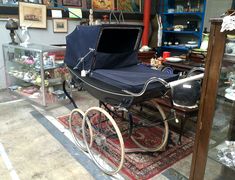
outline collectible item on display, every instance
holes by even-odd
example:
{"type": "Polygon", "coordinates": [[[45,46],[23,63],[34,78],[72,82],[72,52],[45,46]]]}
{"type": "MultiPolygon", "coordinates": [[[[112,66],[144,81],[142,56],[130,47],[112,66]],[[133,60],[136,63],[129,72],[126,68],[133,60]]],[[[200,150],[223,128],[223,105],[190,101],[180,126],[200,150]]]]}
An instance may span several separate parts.
{"type": "Polygon", "coordinates": [[[184,10],[184,6],[182,5],[176,5],[176,12],[183,12],[184,10]]]}
{"type": "Polygon", "coordinates": [[[229,99],[233,101],[235,101],[235,72],[230,72],[227,76],[229,85],[230,85],[229,87],[225,89],[225,96],[228,100],[229,99]]]}
{"type": "Polygon", "coordinates": [[[29,3],[19,2],[19,19],[21,28],[23,26],[33,28],[46,28],[47,26],[46,6],[47,5],[29,3]]]}
{"type": "Polygon", "coordinates": [[[183,59],[179,57],[167,57],[166,60],[170,62],[179,62],[183,61],[183,59]]]}
{"type": "Polygon", "coordinates": [[[227,40],[225,48],[225,54],[231,56],[235,56],[235,36],[233,35],[227,35],[227,40]]]}
{"type": "Polygon", "coordinates": [[[141,12],[141,0],[117,0],[117,9],[122,11],[125,12],[141,12]]]}
{"type": "Polygon", "coordinates": [[[203,33],[203,37],[202,42],[200,48],[203,52],[203,50],[206,51],[207,51],[208,47],[209,37],[209,33],[203,33]]]}
{"type": "Polygon", "coordinates": [[[6,29],[10,30],[10,35],[12,42],[11,40],[10,44],[18,44],[15,40],[15,32],[14,31],[18,29],[18,23],[12,19],[9,19],[6,24],[6,26],[5,24],[6,29]]]}
{"type": "Polygon", "coordinates": [[[53,7],[55,5],[54,0],[43,0],[43,4],[44,4],[49,7],[53,7]]]}
{"type": "Polygon", "coordinates": [[[60,33],[64,33],[68,32],[68,20],[66,19],[53,19],[53,32],[60,33]]]}
{"type": "Polygon", "coordinates": [[[31,43],[29,42],[30,38],[30,36],[27,25],[26,28],[24,25],[22,28],[21,26],[22,32],[22,41],[24,42],[20,43],[20,45],[25,46],[26,46],[31,43]]]}
{"type": "Polygon", "coordinates": [[[223,22],[221,28],[221,32],[227,31],[231,31],[235,29],[235,15],[234,17],[235,12],[231,13],[233,14],[228,15],[223,18],[223,22]]]}
{"type": "Polygon", "coordinates": [[[42,4],[42,0],[26,0],[28,1],[24,1],[26,2],[38,4],[42,4]]]}
{"type": "Polygon", "coordinates": [[[73,6],[82,7],[82,0],[62,0],[62,4],[65,6],[73,6]]]}
{"type": "Polygon", "coordinates": [[[114,8],[114,0],[92,0],[92,9],[99,10],[113,10],[114,8]]]}
{"type": "Polygon", "coordinates": [[[160,15],[157,16],[158,28],[158,40],[157,45],[159,48],[162,44],[162,40],[163,32],[162,30],[163,30],[162,20],[160,15]]]}
{"type": "Polygon", "coordinates": [[[18,3],[18,1],[12,0],[0,0],[0,4],[9,5],[17,5],[18,3]]]}
{"type": "Polygon", "coordinates": [[[89,13],[89,25],[93,25],[94,23],[93,14],[93,10],[91,8],[89,11],[90,15],[89,13]]]}
{"type": "Polygon", "coordinates": [[[225,143],[218,148],[218,150],[217,157],[220,162],[229,167],[234,168],[235,168],[235,141],[225,141],[225,143]]]}

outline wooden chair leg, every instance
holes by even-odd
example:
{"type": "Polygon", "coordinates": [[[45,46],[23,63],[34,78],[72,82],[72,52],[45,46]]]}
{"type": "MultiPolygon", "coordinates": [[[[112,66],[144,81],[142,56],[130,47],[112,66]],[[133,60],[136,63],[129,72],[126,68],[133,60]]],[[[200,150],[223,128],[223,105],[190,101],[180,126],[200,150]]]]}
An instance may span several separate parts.
{"type": "Polygon", "coordinates": [[[185,118],[185,117],[181,119],[180,122],[180,129],[178,141],[178,144],[181,145],[181,137],[182,137],[185,124],[186,124],[187,118],[185,118]]]}

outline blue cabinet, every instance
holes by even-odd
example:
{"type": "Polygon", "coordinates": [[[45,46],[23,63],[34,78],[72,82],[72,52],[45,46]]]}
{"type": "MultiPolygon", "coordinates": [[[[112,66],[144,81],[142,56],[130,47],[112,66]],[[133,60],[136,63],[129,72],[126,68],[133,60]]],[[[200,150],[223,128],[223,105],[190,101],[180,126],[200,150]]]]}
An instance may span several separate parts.
{"type": "Polygon", "coordinates": [[[202,38],[204,19],[206,3],[206,0],[161,0],[161,9],[160,11],[162,19],[163,29],[163,33],[161,50],[163,51],[167,50],[173,52],[174,54],[178,54],[187,53],[188,50],[192,48],[199,48],[201,44],[202,38]]]}

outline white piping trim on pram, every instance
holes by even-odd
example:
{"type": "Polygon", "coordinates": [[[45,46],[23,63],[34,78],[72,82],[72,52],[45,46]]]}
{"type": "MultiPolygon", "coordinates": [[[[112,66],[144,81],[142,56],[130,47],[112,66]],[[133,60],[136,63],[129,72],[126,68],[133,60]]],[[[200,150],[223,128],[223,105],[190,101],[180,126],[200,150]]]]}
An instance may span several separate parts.
{"type": "Polygon", "coordinates": [[[97,87],[85,81],[81,78],[80,78],[74,73],[73,72],[72,70],[71,72],[82,81],[92,87],[98,90],[108,93],[115,95],[121,96],[132,97],[134,97],[128,94],[115,93],[115,92],[105,90],[97,87]]]}

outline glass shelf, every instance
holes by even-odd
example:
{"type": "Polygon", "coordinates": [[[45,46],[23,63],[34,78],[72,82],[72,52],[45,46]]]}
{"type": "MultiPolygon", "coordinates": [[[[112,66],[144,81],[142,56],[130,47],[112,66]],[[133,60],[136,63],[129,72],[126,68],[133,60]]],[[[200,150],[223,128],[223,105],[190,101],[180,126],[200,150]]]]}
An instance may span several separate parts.
{"type": "Polygon", "coordinates": [[[163,49],[174,49],[184,51],[188,51],[190,48],[183,46],[177,45],[179,46],[174,45],[176,46],[173,45],[171,46],[162,46],[163,49]]]}
{"type": "Polygon", "coordinates": [[[169,13],[165,12],[167,13],[163,13],[163,15],[177,15],[175,16],[179,15],[183,15],[181,16],[186,15],[192,15],[201,16],[199,17],[203,16],[203,13],[201,12],[175,12],[169,13]]]}
{"type": "Polygon", "coordinates": [[[196,31],[173,31],[163,30],[164,33],[169,33],[182,34],[191,34],[195,36],[200,36],[200,32],[196,31]]]}

